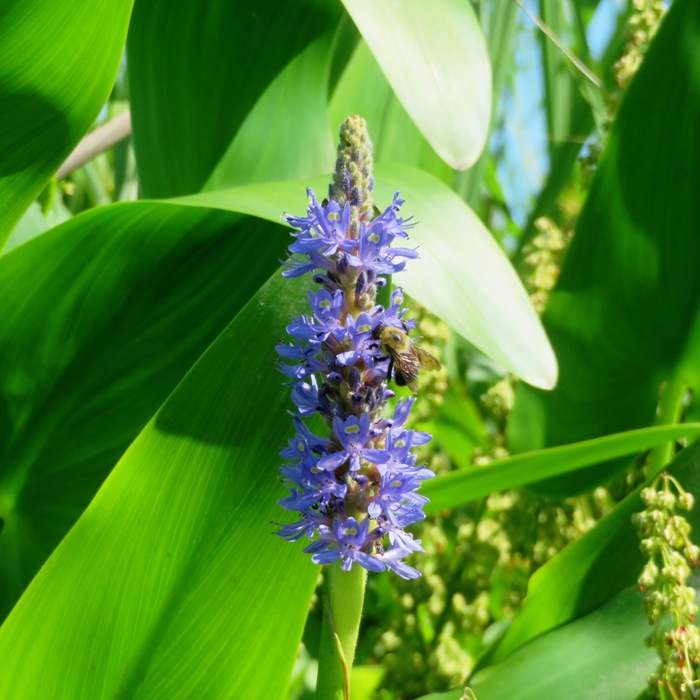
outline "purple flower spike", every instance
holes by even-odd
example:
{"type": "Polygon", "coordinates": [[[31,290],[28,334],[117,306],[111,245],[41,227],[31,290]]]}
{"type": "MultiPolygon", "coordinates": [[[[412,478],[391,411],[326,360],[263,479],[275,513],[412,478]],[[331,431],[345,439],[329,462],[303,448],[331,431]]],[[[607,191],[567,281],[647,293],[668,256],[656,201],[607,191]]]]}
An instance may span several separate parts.
{"type": "Polygon", "coordinates": [[[394,394],[387,384],[391,359],[379,341],[383,327],[389,327],[408,333],[416,323],[406,319],[402,289],[392,291],[388,308],[376,304],[376,291],[387,284],[382,275],[399,273],[418,253],[408,246],[391,246],[396,238],[405,240],[412,224],[397,215],[403,202],[397,192],[390,206],[378,215],[372,204],[371,147],[362,118],[350,116],[342,126],[336,174],[327,199],[320,203],[312,190],[308,190],[308,209],[306,217],[287,216],[288,223],[296,229],[283,276],[298,277],[311,272],[316,289],[307,293],[308,311],[292,319],[287,329],[291,342],[279,344],[280,368],[291,387],[296,433],[279,455],[286,460],[280,471],[290,494],[278,502],[284,509],[300,513],[297,522],[281,526],[277,534],[292,543],[304,537],[313,541],[304,549],[318,565],[338,562],[344,571],[356,564],[376,573],[389,569],[408,580],[421,574],[402,560],[423,548],[404,528],[425,518],[422,507],[428,500],[417,493],[422,481],[435,475],[426,467],[417,465],[411,447],[425,444],[431,436],[405,427],[415,398],[401,398],[388,416],[382,416],[387,402],[394,394]],[[329,437],[318,436],[307,427],[305,419],[318,414],[329,428],[329,437]]]}

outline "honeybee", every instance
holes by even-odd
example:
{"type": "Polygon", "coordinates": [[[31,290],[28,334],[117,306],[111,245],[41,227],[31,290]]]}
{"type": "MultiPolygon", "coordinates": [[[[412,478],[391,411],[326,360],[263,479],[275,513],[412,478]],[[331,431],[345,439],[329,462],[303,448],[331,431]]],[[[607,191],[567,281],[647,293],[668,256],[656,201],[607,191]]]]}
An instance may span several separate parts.
{"type": "Polygon", "coordinates": [[[386,353],[390,360],[386,379],[391,379],[393,368],[393,374],[396,384],[400,386],[408,386],[415,394],[418,389],[418,376],[421,369],[437,371],[441,368],[439,361],[430,353],[413,342],[405,331],[399,328],[391,326],[380,326],[378,338],[382,351],[386,353]]]}

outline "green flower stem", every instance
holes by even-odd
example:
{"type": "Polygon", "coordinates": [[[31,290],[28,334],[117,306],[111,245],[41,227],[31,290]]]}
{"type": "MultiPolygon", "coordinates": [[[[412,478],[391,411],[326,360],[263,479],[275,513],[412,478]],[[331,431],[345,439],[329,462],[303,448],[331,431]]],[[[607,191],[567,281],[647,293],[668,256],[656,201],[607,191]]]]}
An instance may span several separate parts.
{"type": "MultiPolygon", "coordinates": [[[[656,420],[656,425],[669,425],[677,423],[680,417],[683,404],[683,400],[687,387],[687,383],[679,380],[669,380],[663,390],[659,406],[659,413],[656,420]]],[[[649,476],[653,477],[662,471],[674,455],[674,442],[669,442],[652,449],[649,461],[649,476]]]]}
{"type": "Polygon", "coordinates": [[[350,674],[354,657],[362,611],[367,573],[365,569],[356,564],[349,572],[341,570],[340,565],[336,563],[328,567],[329,585],[329,597],[325,602],[319,659],[319,667],[316,694],[316,700],[350,700],[350,674]]]}

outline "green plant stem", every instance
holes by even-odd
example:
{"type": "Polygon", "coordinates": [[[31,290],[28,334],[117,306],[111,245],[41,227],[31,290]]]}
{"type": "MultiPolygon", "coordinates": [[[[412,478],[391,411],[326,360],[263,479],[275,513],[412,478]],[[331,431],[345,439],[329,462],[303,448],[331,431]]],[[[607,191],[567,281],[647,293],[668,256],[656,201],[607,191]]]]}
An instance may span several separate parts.
{"type": "Polygon", "coordinates": [[[324,614],[319,655],[319,667],[316,694],[316,700],[350,700],[350,672],[352,667],[362,611],[367,571],[357,564],[348,572],[341,570],[340,565],[336,563],[328,567],[329,584],[329,594],[324,606],[324,614]]]}
{"type": "MultiPolygon", "coordinates": [[[[686,382],[678,380],[669,380],[663,389],[659,405],[659,411],[656,421],[656,425],[671,425],[679,421],[683,403],[683,399],[687,386],[686,382]]],[[[662,471],[663,469],[673,457],[675,441],[671,441],[654,448],[651,452],[649,463],[649,477],[654,476],[662,471]]]]}

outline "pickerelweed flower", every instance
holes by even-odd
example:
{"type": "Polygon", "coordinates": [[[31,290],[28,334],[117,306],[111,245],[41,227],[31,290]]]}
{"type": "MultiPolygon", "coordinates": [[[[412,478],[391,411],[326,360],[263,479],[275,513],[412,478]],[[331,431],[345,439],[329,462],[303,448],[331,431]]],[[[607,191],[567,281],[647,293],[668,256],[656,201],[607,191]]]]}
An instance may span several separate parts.
{"type": "Polygon", "coordinates": [[[341,568],[348,571],[355,563],[371,571],[392,570],[405,579],[415,578],[421,574],[402,560],[423,547],[404,528],[425,518],[422,507],[428,500],[416,492],[424,480],[435,476],[427,467],[418,465],[410,447],[428,443],[430,435],[404,427],[415,398],[400,398],[390,416],[382,415],[388,400],[395,395],[388,385],[393,369],[396,382],[414,387],[420,359],[407,335],[416,323],[406,319],[401,288],[393,290],[387,307],[377,304],[377,289],[386,285],[385,275],[397,274],[417,253],[413,248],[392,245],[397,238],[405,240],[411,224],[397,214],[403,202],[396,193],[390,206],[381,214],[372,206],[372,148],[363,118],[349,116],[341,127],[336,169],[327,200],[320,202],[309,189],[307,217],[285,217],[296,230],[284,276],[294,278],[311,272],[318,291],[308,291],[309,312],[291,320],[287,330],[293,341],[278,345],[281,371],[286,375],[297,412],[292,415],[297,432],[280,454],[288,462],[280,469],[290,494],[279,502],[285,509],[299,513],[298,521],[281,527],[277,534],[292,542],[305,536],[314,541],[305,549],[318,565],[341,561],[341,568]],[[415,356],[406,378],[394,365],[402,359],[381,340],[384,329],[391,329],[415,356]],[[304,421],[319,414],[328,428],[328,438],[314,433],[304,421]]]}

